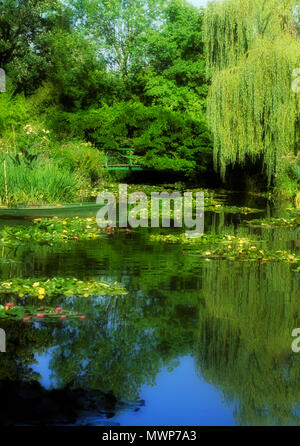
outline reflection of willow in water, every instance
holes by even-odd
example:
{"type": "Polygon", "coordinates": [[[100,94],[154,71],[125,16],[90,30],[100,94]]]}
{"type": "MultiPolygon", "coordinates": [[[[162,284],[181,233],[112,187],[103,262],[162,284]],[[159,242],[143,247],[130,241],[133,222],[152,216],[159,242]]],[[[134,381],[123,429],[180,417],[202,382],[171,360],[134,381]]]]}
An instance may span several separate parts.
{"type": "Polygon", "coordinates": [[[228,262],[213,262],[208,264],[204,276],[206,283],[204,290],[204,303],[199,312],[199,336],[196,357],[199,370],[205,379],[221,390],[227,401],[234,404],[237,424],[250,425],[273,424],[283,425],[288,424],[300,424],[300,419],[295,412],[300,402],[300,356],[291,351],[291,332],[294,327],[300,326],[299,275],[292,272],[289,265],[281,264],[252,265],[246,264],[235,264],[228,262]]]}

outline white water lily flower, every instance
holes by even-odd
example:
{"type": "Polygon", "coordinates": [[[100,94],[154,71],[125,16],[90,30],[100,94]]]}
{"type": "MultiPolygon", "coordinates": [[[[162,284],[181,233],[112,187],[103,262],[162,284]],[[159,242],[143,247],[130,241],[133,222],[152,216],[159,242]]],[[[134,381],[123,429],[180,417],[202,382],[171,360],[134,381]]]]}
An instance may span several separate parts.
{"type": "Polygon", "coordinates": [[[0,285],[5,288],[10,288],[12,284],[12,282],[4,282],[0,285]]]}

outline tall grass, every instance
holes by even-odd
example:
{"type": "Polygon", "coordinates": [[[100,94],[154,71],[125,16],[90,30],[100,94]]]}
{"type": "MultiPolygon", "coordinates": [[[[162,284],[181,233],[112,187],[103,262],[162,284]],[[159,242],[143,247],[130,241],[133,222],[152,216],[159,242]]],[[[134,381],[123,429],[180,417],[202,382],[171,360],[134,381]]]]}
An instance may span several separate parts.
{"type": "Polygon", "coordinates": [[[30,161],[20,155],[13,155],[0,153],[0,204],[6,204],[6,184],[7,186],[7,195],[9,207],[19,204],[33,205],[38,204],[51,204],[65,202],[72,202],[78,197],[80,188],[82,187],[82,179],[77,175],[69,170],[58,165],[52,160],[42,156],[38,156],[30,161]],[[6,160],[6,181],[4,173],[4,160],[6,160]]]}

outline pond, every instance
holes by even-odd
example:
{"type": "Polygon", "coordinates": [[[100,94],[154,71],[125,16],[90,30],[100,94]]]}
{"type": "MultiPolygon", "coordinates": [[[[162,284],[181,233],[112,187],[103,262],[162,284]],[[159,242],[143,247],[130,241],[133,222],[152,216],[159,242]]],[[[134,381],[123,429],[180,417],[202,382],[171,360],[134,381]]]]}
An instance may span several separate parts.
{"type": "MultiPolygon", "coordinates": [[[[170,426],[300,424],[300,354],[293,353],[291,331],[300,325],[300,274],[293,263],[285,261],[245,260],[228,257],[204,257],[194,245],[171,243],[151,239],[149,230],[103,232],[98,239],[51,243],[22,242],[1,247],[0,279],[8,281],[13,278],[76,278],[82,281],[101,280],[122,285],[128,294],[84,298],[73,296],[51,298],[53,306],[86,315],[84,319],[77,318],[32,320],[28,323],[14,317],[0,319],[0,327],[6,331],[6,353],[0,353],[1,425],[93,425],[97,426],[166,425],[170,426]]],[[[285,216],[287,211],[272,208],[265,200],[251,197],[251,206],[263,211],[251,214],[206,211],[205,216],[205,233],[252,239],[271,252],[292,252],[299,256],[300,238],[299,226],[251,226],[246,222],[255,218],[285,216]]],[[[228,205],[249,206],[249,198],[232,194],[222,197],[228,205]]],[[[0,225],[32,224],[19,216],[7,215],[0,225]]],[[[0,304],[5,305],[7,297],[1,296],[0,304]]],[[[169,233],[176,233],[175,229],[168,229],[169,233]]]]}

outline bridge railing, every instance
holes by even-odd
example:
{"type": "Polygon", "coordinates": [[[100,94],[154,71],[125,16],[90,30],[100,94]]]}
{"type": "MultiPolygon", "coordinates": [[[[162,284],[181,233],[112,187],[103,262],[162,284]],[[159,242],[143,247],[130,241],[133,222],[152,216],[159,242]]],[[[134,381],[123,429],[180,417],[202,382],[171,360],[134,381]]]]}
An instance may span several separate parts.
{"type": "Polygon", "coordinates": [[[106,159],[106,167],[110,170],[138,169],[141,170],[141,166],[139,166],[138,162],[139,156],[134,155],[134,148],[119,148],[117,149],[105,149],[106,159]]]}

